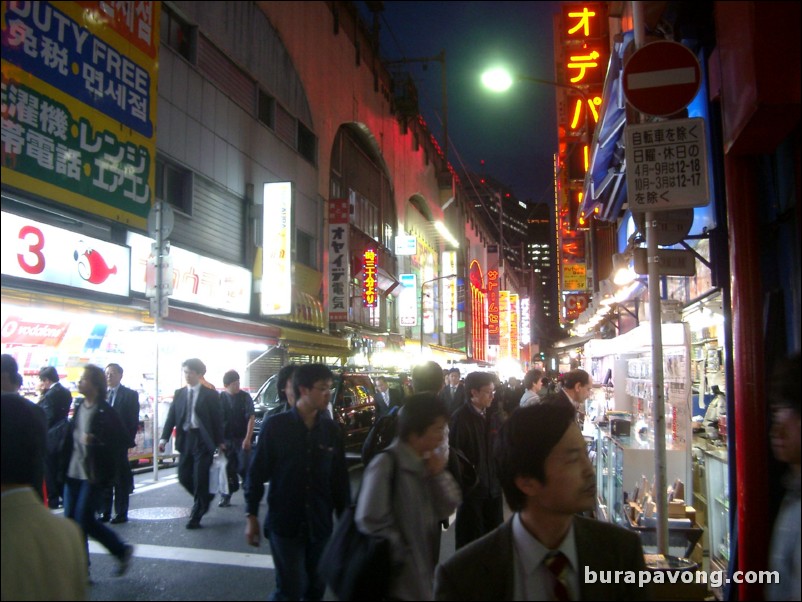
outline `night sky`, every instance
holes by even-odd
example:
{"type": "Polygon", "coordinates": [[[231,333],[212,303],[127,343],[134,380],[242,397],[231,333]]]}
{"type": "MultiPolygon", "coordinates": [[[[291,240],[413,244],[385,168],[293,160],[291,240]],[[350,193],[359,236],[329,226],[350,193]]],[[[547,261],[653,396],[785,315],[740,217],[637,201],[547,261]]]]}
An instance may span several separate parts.
{"type": "MultiPolygon", "coordinates": [[[[423,2],[387,1],[381,22],[381,55],[384,60],[412,59],[436,56],[442,49],[446,52],[448,99],[449,159],[460,174],[465,169],[490,176],[510,186],[518,199],[550,203],[553,199],[553,175],[552,158],[557,149],[555,89],[547,85],[519,82],[503,95],[484,90],[480,81],[481,73],[489,67],[503,64],[513,73],[554,81],[553,14],[559,12],[561,2],[423,2]]],[[[406,65],[418,87],[421,112],[438,141],[442,140],[441,64],[433,61],[425,70],[420,62],[406,65]]],[[[359,2],[362,15],[368,14],[363,3],[359,2]]]]}

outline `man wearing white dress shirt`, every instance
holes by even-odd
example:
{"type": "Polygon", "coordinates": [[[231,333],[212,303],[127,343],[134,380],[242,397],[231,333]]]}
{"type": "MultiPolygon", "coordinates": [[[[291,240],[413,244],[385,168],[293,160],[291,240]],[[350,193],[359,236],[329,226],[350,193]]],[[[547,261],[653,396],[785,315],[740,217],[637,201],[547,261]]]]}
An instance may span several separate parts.
{"type": "MultiPolygon", "coordinates": [[[[136,447],[136,436],[139,425],[139,413],[140,409],[139,394],[135,391],[121,384],[123,369],[119,364],[111,363],[106,366],[105,371],[108,390],[106,400],[118,414],[128,435],[128,449],[136,447]]],[[[100,521],[115,524],[128,522],[129,495],[133,492],[134,486],[133,476],[128,458],[127,450],[122,450],[117,460],[117,473],[114,483],[105,489],[102,504],[100,521]],[[111,518],[112,502],[114,506],[115,515],[111,518]]]]}
{"type": "Polygon", "coordinates": [[[216,447],[225,452],[222,410],[218,393],[214,390],[202,385],[202,377],[206,371],[206,367],[200,359],[192,358],[182,364],[187,387],[176,390],[173,402],[170,407],[159,444],[159,450],[163,452],[175,426],[176,430],[176,448],[180,453],[178,472],[179,481],[193,496],[194,502],[187,529],[198,529],[203,515],[207,512],[214,495],[209,493],[209,472],[216,447]]]}
{"type": "Polygon", "coordinates": [[[450,559],[438,567],[435,580],[435,596],[437,600],[647,600],[650,592],[624,580],[584,580],[589,573],[609,575],[611,571],[646,571],[639,535],[611,524],[581,517],[578,513],[592,509],[596,502],[595,472],[586,452],[585,441],[575,421],[575,408],[560,395],[547,395],[541,402],[516,410],[514,418],[506,421],[500,430],[495,448],[500,480],[509,507],[515,513],[511,519],[482,538],[457,551],[450,559]]]}

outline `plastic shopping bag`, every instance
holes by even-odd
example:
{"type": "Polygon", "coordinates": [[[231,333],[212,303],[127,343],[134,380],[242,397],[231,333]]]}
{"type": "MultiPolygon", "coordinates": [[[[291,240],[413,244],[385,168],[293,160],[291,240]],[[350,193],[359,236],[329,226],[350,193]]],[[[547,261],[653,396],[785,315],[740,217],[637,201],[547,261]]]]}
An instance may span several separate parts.
{"type": "Polygon", "coordinates": [[[227,459],[225,454],[219,452],[214,458],[210,468],[209,483],[209,492],[212,494],[223,494],[227,495],[229,492],[227,472],[227,459]]]}

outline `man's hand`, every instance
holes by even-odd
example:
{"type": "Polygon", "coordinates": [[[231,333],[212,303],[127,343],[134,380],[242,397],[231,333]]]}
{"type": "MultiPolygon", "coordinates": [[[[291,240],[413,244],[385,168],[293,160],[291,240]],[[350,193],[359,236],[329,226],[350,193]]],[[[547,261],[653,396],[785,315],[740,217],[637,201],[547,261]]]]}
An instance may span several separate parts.
{"type": "Polygon", "coordinates": [[[159,442],[159,447],[158,445],[159,452],[164,453],[165,451],[166,446],[166,442],[162,440],[162,441],[159,442]]]}
{"type": "Polygon", "coordinates": [[[250,546],[258,547],[260,544],[260,538],[258,517],[254,515],[248,515],[246,518],[246,527],[245,531],[246,541],[250,546]]]}
{"type": "Polygon", "coordinates": [[[250,451],[252,448],[252,442],[250,438],[246,437],[243,441],[242,445],[242,449],[246,451],[250,451]]]}

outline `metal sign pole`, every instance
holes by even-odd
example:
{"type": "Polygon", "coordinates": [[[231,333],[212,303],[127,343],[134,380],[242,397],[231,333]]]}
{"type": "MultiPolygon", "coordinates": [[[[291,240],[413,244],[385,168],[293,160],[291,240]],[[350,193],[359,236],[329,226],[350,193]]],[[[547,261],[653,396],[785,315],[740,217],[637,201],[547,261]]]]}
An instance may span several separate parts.
{"type": "MultiPolygon", "coordinates": [[[[658,246],[655,213],[651,211],[645,213],[648,273],[648,287],[652,352],[652,388],[655,465],[655,490],[653,494],[656,499],[657,513],[657,541],[658,553],[665,555],[669,554],[667,484],[666,469],[665,408],[663,362],[662,327],[658,246]]],[[[634,31],[636,49],[641,48],[645,41],[645,25],[643,2],[632,2],[634,31]]]]}
{"type": "Polygon", "coordinates": [[[162,313],[161,306],[163,295],[163,246],[164,240],[162,222],[162,203],[157,203],[155,207],[156,229],[156,290],[155,303],[156,307],[154,327],[155,361],[154,383],[155,391],[154,395],[153,428],[152,442],[153,446],[153,478],[156,483],[159,478],[159,439],[160,435],[158,431],[159,419],[159,332],[161,328],[162,313]]]}

